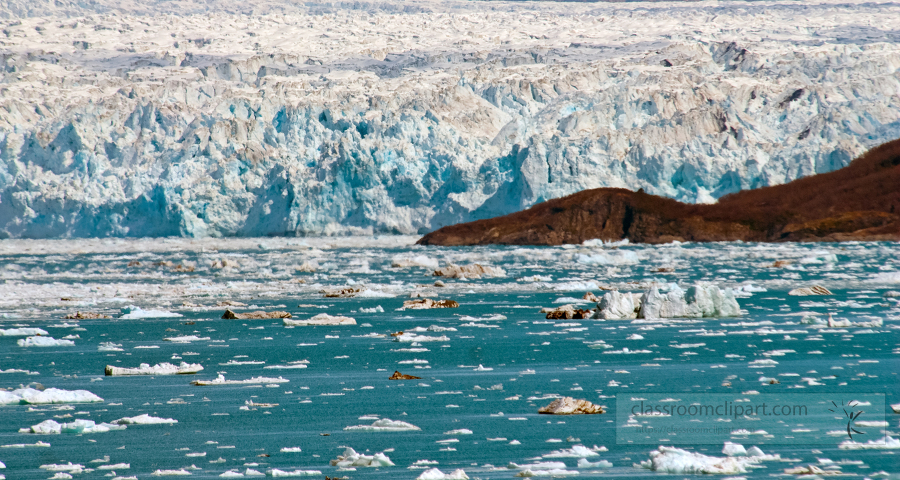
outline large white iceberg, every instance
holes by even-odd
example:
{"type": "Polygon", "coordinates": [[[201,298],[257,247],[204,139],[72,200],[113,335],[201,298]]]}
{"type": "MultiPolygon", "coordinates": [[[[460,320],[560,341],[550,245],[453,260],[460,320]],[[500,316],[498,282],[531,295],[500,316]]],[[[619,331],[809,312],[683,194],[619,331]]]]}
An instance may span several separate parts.
{"type": "Polygon", "coordinates": [[[74,346],[76,342],[65,339],[54,339],[53,337],[43,336],[31,336],[24,339],[17,340],[17,344],[22,347],[46,347],[69,346],[74,346]]]}
{"type": "Polygon", "coordinates": [[[48,332],[44,330],[39,328],[34,328],[24,327],[20,328],[0,329],[0,336],[44,336],[48,335],[48,332]]]}
{"type": "Polygon", "coordinates": [[[353,449],[349,447],[335,459],[330,461],[330,465],[344,468],[355,467],[379,467],[394,466],[394,463],[383,453],[377,453],[373,455],[366,455],[358,453],[353,449]]]}
{"type": "Polygon", "coordinates": [[[389,419],[378,419],[370,425],[361,425],[344,427],[344,430],[351,431],[391,432],[402,431],[414,431],[421,430],[420,428],[410,423],[401,421],[397,421],[389,419]]]}
{"type": "Polygon", "coordinates": [[[143,414],[133,417],[124,417],[112,422],[113,424],[122,425],[146,425],[169,424],[179,423],[177,420],[169,418],[154,417],[147,414],[143,414]]]}
{"type": "Polygon", "coordinates": [[[200,364],[190,364],[183,362],[178,366],[165,362],[151,366],[143,362],[139,367],[133,368],[119,367],[107,365],[105,369],[105,375],[110,376],[154,375],[194,374],[204,369],[200,364]]]}
{"type": "Polygon", "coordinates": [[[242,380],[226,380],[223,374],[219,374],[215,380],[193,380],[190,385],[205,386],[232,385],[261,384],[271,384],[286,383],[290,381],[282,377],[273,378],[269,377],[254,377],[242,380]]]}
{"type": "Polygon", "coordinates": [[[118,318],[123,319],[133,319],[156,318],[164,318],[181,317],[184,315],[164,310],[147,309],[147,310],[137,306],[132,305],[121,309],[123,314],[118,318]]]}
{"type": "Polygon", "coordinates": [[[462,469],[458,469],[450,473],[446,474],[437,468],[432,468],[427,470],[418,476],[415,480],[469,480],[469,478],[462,469]]]}
{"type": "Polygon", "coordinates": [[[731,474],[746,473],[748,466],[757,463],[759,459],[752,457],[713,457],[672,447],[659,446],[658,450],[650,452],[650,459],[642,462],[638,466],[657,472],[680,474],[731,474]]]}
{"type": "Polygon", "coordinates": [[[450,341],[449,337],[443,335],[439,336],[433,336],[419,335],[411,333],[404,333],[397,335],[393,336],[393,342],[443,342],[450,341]]]}
{"type": "Polygon", "coordinates": [[[48,388],[44,390],[39,390],[31,388],[23,388],[10,391],[0,390],[0,405],[27,404],[53,404],[76,403],[86,403],[103,402],[102,398],[86,390],[67,390],[52,388],[48,388]]]}
{"type": "Polygon", "coordinates": [[[605,293],[598,304],[598,309],[592,318],[599,319],[611,319],[620,320],[637,318],[640,311],[642,295],[637,293],[624,293],[617,291],[610,291],[605,293]]]}
{"type": "Polygon", "coordinates": [[[80,434],[103,433],[116,430],[123,430],[127,428],[123,425],[104,423],[97,424],[92,420],[78,419],[71,422],[61,423],[49,419],[31,427],[20,429],[19,433],[54,434],[61,434],[65,433],[74,434],[80,434]]]}
{"type": "Polygon", "coordinates": [[[305,326],[328,325],[356,325],[357,323],[354,318],[342,316],[332,316],[326,313],[320,313],[307,320],[282,319],[285,326],[305,326]]]}

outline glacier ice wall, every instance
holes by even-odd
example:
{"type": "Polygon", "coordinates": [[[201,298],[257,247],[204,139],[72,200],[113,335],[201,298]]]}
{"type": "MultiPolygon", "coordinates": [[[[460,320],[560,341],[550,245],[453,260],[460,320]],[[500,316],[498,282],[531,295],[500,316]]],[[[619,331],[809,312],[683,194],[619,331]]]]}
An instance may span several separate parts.
{"type": "Polygon", "coordinates": [[[693,202],[710,202],[732,191],[777,184],[842,167],[871,146],[900,137],[900,29],[900,7],[893,3],[835,2],[725,2],[587,4],[472,2],[321,3],[237,2],[73,2],[38,0],[0,5],[2,56],[0,91],[0,237],[311,235],[357,233],[422,233],[448,224],[500,215],[587,188],[624,187],[693,202]]]}

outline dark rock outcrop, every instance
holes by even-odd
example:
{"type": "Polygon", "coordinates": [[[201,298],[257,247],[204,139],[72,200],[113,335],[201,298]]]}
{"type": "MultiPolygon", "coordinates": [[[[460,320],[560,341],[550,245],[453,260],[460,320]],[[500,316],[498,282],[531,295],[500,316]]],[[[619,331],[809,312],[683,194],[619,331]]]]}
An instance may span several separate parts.
{"type": "Polygon", "coordinates": [[[589,239],[618,240],[647,243],[666,243],[674,240],[699,242],[736,240],[760,242],[801,241],[900,241],[900,139],[872,149],[843,169],[800,179],[783,185],[739,192],[723,197],[714,205],[691,205],[644,193],[614,188],[587,190],[565,197],[548,201],[510,215],[444,227],[421,238],[417,244],[452,246],[498,244],[527,245],[551,245],[579,243],[589,239]]]}
{"type": "Polygon", "coordinates": [[[391,380],[404,380],[421,379],[421,377],[404,374],[400,373],[399,371],[395,371],[393,375],[388,379],[391,380]]]}

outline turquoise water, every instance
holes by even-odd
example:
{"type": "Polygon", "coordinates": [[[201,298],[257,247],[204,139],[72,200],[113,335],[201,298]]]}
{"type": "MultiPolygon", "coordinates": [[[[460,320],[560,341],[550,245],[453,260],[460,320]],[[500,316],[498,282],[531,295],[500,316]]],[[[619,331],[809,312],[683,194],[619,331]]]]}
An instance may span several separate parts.
{"type": "MultiPolygon", "coordinates": [[[[12,405],[0,407],[0,445],[50,443],[50,447],[0,448],[7,479],[36,479],[54,476],[39,466],[72,462],[97,470],[73,474],[73,478],[110,478],[93,460],[109,456],[108,464],[129,463],[115,474],[149,479],[155,470],[197,466],[191,477],[214,478],[230,470],[317,470],[330,477],[415,479],[424,469],[409,469],[417,460],[432,460],[445,473],[462,468],[470,478],[513,478],[520,470],[506,468],[509,463],[530,464],[547,454],[576,445],[607,447],[587,460],[611,462],[611,468],[576,468],[577,458],[546,458],[542,461],[562,461],[577,478],[658,476],[664,474],[633,466],[662,444],[617,444],[617,397],[660,399],[679,394],[728,394],[737,399],[774,394],[824,395],[846,400],[876,393],[885,395],[862,418],[887,420],[887,427],[869,427],[853,439],[864,442],[898,434],[898,417],[888,405],[900,403],[898,380],[898,299],[884,294],[900,288],[900,264],[897,244],[785,245],[734,244],[552,248],[425,248],[410,246],[405,238],[374,239],[308,239],[0,242],[2,328],[40,327],[56,339],[77,334],[74,347],[18,347],[15,337],[0,337],[0,370],[19,369],[38,373],[0,373],[0,387],[13,388],[32,383],[69,390],[85,389],[103,398],[103,403],[60,405],[12,405]],[[607,287],[639,292],[652,283],[689,285],[698,280],[734,288],[754,284],[738,301],[745,313],[739,318],[648,321],[548,320],[538,311],[607,287]],[[44,420],[90,419],[98,423],[143,414],[179,420],[175,425],[137,425],[109,433],[45,435],[17,433],[44,420]],[[221,300],[241,301],[256,310],[287,310],[298,320],[323,312],[356,318],[357,326],[283,327],[281,320],[222,320],[221,300]],[[505,276],[466,280],[442,279],[447,286],[434,288],[430,267],[391,267],[400,256],[423,255],[439,263],[481,263],[503,268],[505,276]],[[182,376],[103,377],[104,367],[183,362],[203,364],[204,372],[182,376]],[[606,406],[607,414],[576,416],[537,415],[555,396],[572,396],[606,406]],[[340,471],[328,464],[347,447],[368,455],[383,451],[397,466],[340,471]],[[122,307],[133,304],[183,315],[176,318],[61,320],[77,310],[120,316],[122,307]],[[457,330],[419,334],[450,339],[413,345],[363,335],[389,333],[434,325],[457,330]],[[396,311],[414,293],[459,301],[458,309],[396,311]],[[344,431],[347,426],[372,424],[374,416],[409,422],[422,430],[391,432],[344,431]],[[219,372],[229,380],[283,376],[289,383],[256,385],[191,386],[192,379],[212,380],[219,372]],[[828,317],[856,322],[883,321],[882,326],[821,329],[800,323],[802,316],[828,317]],[[324,298],[319,290],[363,284],[380,298],[324,298]],[[816,284],[832,289],[833,296],[788,296],[789,289],[816,284]],[[163,338],[191,334],[210,340],[174,344],[163,338]],[[308,359],[308,368],[281,370],[263,368],[308,359]],[[191,273],[152,264],[161,260],[194,267],[191,273]],[[235,260],[237,267],[223,270],[209,266],[222,257],[235,260]],[[418,380],[388,381],[394,370],[422,377],[418,380]],[[97,351],[103,341],[121,345],[122,352],[97,351]],[[502,316],[506,319],[470,321],[459,316],[502,316]],[[249,400],[278,406],[241,408],[249,400]],[[749,363],[767,358],[778,362],[767,367],[749,363]],[[359,308],[383,307],[384,313],[361,313],[359,308]],[[315,265],[315,273],[297,270],[303,264],[315,265]],[[625,348],[651,353],[607,353],[625,348]],[[602,339],[611,349],[589,348],[602,339]],[[301,447],[300,453],[280,452],[284,447],[301,447]],[[457,429],[471,429],[471,434],[444,434],[457,429]],[[760,381],[760,377],[778,378],[778,385],[760,381]],[[265,364],[221,365],[231,361],[265,364]],[[776,259],[791,263],[772,268],[776,259]]],[[[855,461],[840,465],[841,471],[863,477],[882,472],[899,476],[898,449],[839,450],[848,437],[826,433],[847,426],[835,416],[787,420],[789,429],[810,430],[819,439],[808,443],[750,436],[730,440],[781,456],[782,461],[765,461],[739,476],[762,479],[800,465],[828,466],[822,459],[855,461]]],[[[673,444],[686,450],[723,458],[721,439],[711,444],[673,444]]],[[[776,420],[760,419],[758,428],[775,433],[776,420]]]]}

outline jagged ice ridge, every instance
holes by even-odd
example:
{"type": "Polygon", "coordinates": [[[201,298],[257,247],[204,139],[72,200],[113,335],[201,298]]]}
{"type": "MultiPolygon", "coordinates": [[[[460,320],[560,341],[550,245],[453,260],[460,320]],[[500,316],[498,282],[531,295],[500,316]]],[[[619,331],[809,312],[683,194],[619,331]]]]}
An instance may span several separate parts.
{"type": "Polygon", "coordinates": [[[900,136],[900,33],[886,26],[900,24],[900,6],[859,2],[600,3],[402,2],[397,3],[181,2],[39,2],[7,2],[0,9],[3,61],[0,88],[0,237],[311,235],[361,233],[421,233],[449,224],[509,213],[544,200],[595,187],[625,187],[693,202],[709,202],[735,190],[771,185],[842,167],[869,147],[900,136]]]}

